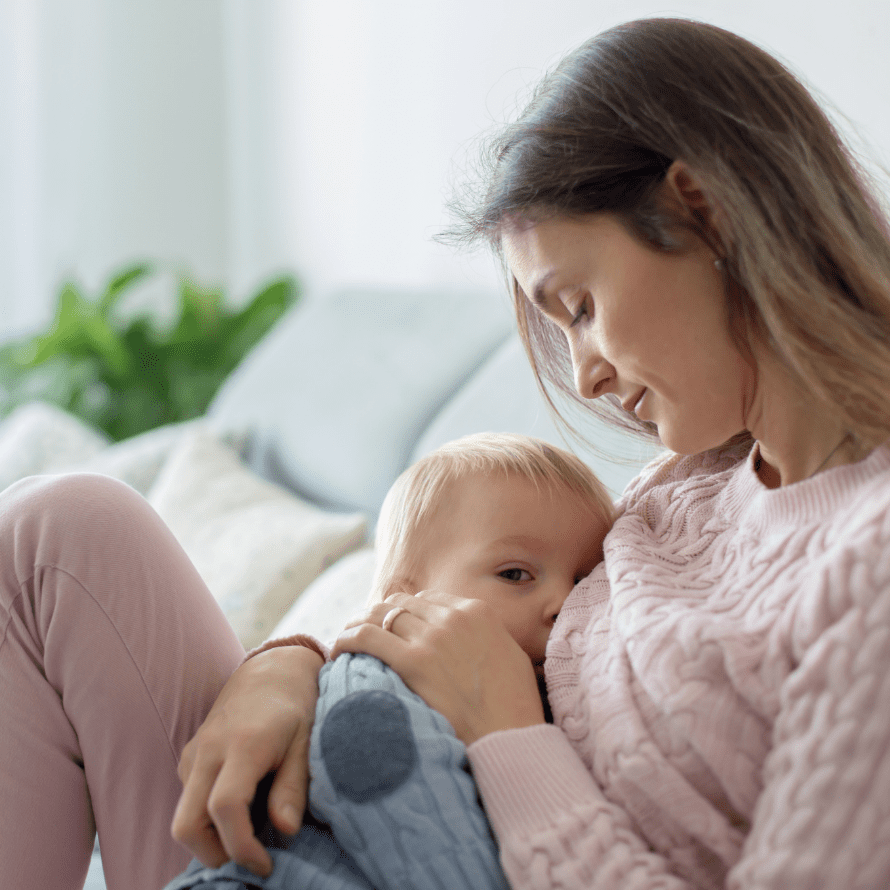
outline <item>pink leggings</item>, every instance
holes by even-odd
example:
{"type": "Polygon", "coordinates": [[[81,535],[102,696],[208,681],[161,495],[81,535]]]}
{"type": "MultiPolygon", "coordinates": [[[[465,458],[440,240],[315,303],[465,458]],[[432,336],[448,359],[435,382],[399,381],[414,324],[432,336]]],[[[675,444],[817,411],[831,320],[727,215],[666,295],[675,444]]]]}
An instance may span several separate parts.
{"type": "Polygon", "coordinates": [[[94,475],[32,477],[0,493],[0,886],[25,890],[70,890],[82,887],[97,829],[109,890],[158,890],[186,866],[192,856],[170,837],[170,823],[181,788],[175,769],[183,747],[196,731],[229,675],[243,660],[244,651],[200,577],[168,529],[143,498],[120,482],[94,475]]]}

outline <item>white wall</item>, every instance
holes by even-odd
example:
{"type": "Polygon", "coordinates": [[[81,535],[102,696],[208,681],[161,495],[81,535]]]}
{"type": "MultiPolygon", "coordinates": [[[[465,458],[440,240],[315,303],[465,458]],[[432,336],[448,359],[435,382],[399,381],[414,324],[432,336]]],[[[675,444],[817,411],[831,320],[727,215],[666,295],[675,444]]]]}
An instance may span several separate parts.
{"type": "Polygon", "coordinates": [[[0,207],[0,332],[21,329],[46,320],[49,300],[64,277],[75,276],[92,288],[127,261],[149,258],[180,264],[214,280],[226,275],[227,157],[223,79],[223,17],[217,2],[165,0],[0,0],[0,207]]]}
{"type": "Polygon", "coordinates": [[[293,171],[295,254],[304,273],[322,282],[353,280],[466,283],[480,275],[495,276],[487,260],[458,258],[428,239],[447,220],[442,207],[454,161],[462,161],[480,131],[505,118],[543,70],[588,36],[620,21],[648,15],[674,14],[704,19],[736,31],[780,55],[849,116],[885,161],[890,155],[890,7],[868,0],[841,3],[815,0],[691,0],[675,3],[543,0],[385,0],[377,3],[304,0],[280,30],[296,48],[294,67],[301,106],[292,126],[300,149],[295,155],[293,171]]]}
{"type": "Polygon", "coordinates": [[[498,281],[489,258],[457,256],[429,239],[445,223],[444,200],[478,133],[512,114],[517,100],[560,55],[603,27],[642,15],[676,14],[704,19],[740,32],[778,54],[851,119],[875,157],[890,160],[890,8],[871,0],[827,3],[823,0],[685,0],[669,5],[633,0],[372,0],[7,0],[0,4],[0,334],[46,321],[49,298],[64,275],[75,275],[92,287],[127,260],[148,257],[186,266],[202,278],[227,282],[237,297],[280,268],[293,268],[315,290],[346,283],[475,285],[498,281]]]}

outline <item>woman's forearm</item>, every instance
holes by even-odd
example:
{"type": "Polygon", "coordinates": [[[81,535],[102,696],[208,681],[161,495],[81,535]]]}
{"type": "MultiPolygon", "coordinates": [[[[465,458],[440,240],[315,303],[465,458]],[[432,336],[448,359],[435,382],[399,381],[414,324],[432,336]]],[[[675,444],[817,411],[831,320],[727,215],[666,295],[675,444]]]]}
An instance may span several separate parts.
{"type": "Polygon", "coordinates": [[[667,863],[636,834],[626,813],[607,800],[561,730],[550,724],[487,735],[468,748],[468,755],[481,796],[501,850],[501,862],[513,890],[694,890],[691,886],[670,873],[667,863]]]}

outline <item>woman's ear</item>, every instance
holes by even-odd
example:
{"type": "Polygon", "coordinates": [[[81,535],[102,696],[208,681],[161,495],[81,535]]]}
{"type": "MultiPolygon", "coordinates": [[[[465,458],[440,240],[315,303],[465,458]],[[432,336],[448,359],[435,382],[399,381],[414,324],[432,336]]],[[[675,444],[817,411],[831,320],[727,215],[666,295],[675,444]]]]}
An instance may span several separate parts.
{"type": "Polygon", "coordinates": [[[670,199],[681,212],[689,216],[701,230],[708,243],[720,257],[725,253],[724,245],[725,219],[722,209],[708,195],[694,171],[684,161],[674,161],[665,173],[665,186],[670,199]]]}

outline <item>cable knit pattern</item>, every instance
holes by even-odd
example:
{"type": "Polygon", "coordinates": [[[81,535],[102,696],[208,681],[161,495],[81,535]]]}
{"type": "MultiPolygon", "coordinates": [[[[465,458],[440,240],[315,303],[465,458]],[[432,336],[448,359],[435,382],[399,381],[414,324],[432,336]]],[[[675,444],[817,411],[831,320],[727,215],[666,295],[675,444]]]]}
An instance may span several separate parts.
{"type": "Polygon", "coordinates": [[[513,888],[558,888],[740,888],[885,890],[890,883],[890,448],[883,446],[859,464],[840,467],[778,490],[766,490],[754,472],[752,458],[730,450],[685,458],[672,455],[658,459],[630,486],[620,504],[620,517],[606,540],[605,561],[570,594],[550,641],[545,672],[556,725],[494,733],[471,745],[469,755],[513,888]]]}

